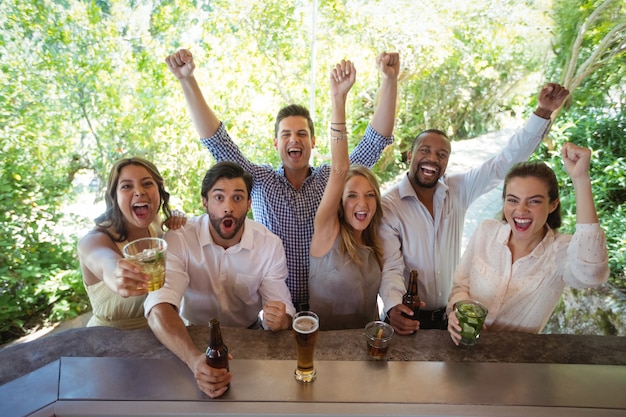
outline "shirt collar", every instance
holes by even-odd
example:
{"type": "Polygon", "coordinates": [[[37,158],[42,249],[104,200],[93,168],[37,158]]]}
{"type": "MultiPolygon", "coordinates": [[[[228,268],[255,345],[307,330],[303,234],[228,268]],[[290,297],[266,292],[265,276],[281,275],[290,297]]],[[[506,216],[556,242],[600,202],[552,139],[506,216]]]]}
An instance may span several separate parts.
{"type": "MultiPolygon", "coordinates": [[[[281,164],[276,170],[278,177],[285,185],[289,185],[291,187],[295,189],[293,186],[286,177],[285,174],[284,170],[284,166],[281,164]]],[[[320,168],[314,168],[310,166],[309,165],[307,176],[304,180],[302,186],[305,186],[310,180],[311,182],[311,178],[315,172],[315,171],[320,168]]]]}
{"type": "MultiPolygon", "coordinates": [[[[276,173],[277,173],[282,176],[285,177],[284,167],[281,163],[280,166],[276,169],[276,173]]],[[[309,170],[307,176],[307,178],[310,177],[313,172],[313,167],[309,166],[309,170]]]]}
{"type": "MultiPolygon", "coordinates": [[[[228,249],[234,250],[247,249],[253,249],[253,233],[252,229],[249,225],[250,219],[246,218],[244,226],[244,231],[241,240],[238,244],[232,246],[228,249]]],[[[199,242],[202,247],[209,245],[216,245],[211,235],[209,228],[210,222],[208,214],[202,215],[199,237],[199,242]]]]}
{"type": "Polygon", "coordinates": [[[254,247],[254,241],[253,231],[251,225],[252,220],[246,218],[244,225],[244,231],[241,240],[239,244],[234,246],[238,246],[242,249],[250,250],[254,247]]]}
{"type": "MultiPolygon", "coordinates": [[[[556,232],[547,225],[543,225],[547,230],[546,234],[540,243],[534,248],[530,254],[530,256],[540,257],[545,252],[547,247],[556,239],[556,232]]],[[[504,246],[508,246],[509,239],[511,235],[511,228],[508,222],[503,220],[503,226],[498,230],[496,242],[501,242],[504,246]]]]}

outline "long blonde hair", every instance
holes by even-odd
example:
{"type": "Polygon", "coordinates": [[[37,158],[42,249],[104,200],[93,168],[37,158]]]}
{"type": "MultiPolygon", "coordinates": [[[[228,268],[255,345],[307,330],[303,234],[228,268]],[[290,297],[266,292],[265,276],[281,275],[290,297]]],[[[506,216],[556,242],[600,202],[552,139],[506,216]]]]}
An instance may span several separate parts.
{"type": "Polygon", "coordinates": [[[343,197],[339,207],[338,212],[340,227],[340,253],[346,254],[357,264],[361,263],[357,256],[357,248],[362,247],[372,250],[380,267],[382,270],[383,255],[382,246],[379,235],[379,228],[381,224],[383,215],[381,201],[381,196],[379,183],[376,177],[371,170],[361,165],[352,165],[349,170],[345,181],[346,183],[353,177],[358,175],[364,177],[370,184],[374,190],[376,203],[376,210],[370,223],[362,233],[362,243],[356,240],[354,230],[345,219],[345,215],[343,207],[343,197]]]}

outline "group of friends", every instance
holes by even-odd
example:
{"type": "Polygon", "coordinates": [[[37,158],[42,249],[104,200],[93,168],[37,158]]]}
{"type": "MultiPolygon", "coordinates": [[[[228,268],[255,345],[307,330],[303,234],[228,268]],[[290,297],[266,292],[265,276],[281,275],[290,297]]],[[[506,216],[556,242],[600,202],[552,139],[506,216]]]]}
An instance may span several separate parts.
{"type": "Polygon", "coordinates": [[[200,140],[217,161],[207,172],[202,182],[201,201],[206,213],[189,219],[183,213],[171,210],[163,178],[153,163],[138,157],[122,159],[111,169],[105,197],[106,211],[96,219],[96,226],[79,241],[78,250],[85,285],[94,311],[89,325],[133,329],[149,326],[159,340],[191,369],[201,390],[211,397],[219,397],[227,390],[233,374],[224,369],[212,369],[187,332],[186,325],[204,325],[216,317],[223,325],[277,331],[290,328],[295,311],[311,310],[319,314],[321,330],[359,328],[378,317],[389,322],[400,336],[414,333],[419,329],[448,329],[453,342],[458,345],[460,327],[453,308],[456,301],[470,298],[481,302],[490,309],[485,325],[491,331],[541,332],[565,287],[597,287],[608,279],[609,271],[605,235],[598,223],[589,174],[591,150],[566,142],[560,151],[576,195],[576,229],[573,235],[558,233],[561,220],[558,185],[554,172],[544,162],[525,162],[541,142],[550,123],[551,113],[559,108],[570,92],[558,84],[546,84],[538,94],[538,107],[526,123],[492,159],[463,173],[446,174],[452,143],[444,131],[429,129],[417,134],[407,154],[409,170],[383,197],[377,180],[371,169],[387,146],[392,145],[400,67],[399,53],[382,53],[375,59],[382,81],[373,118],[355,149],[349,155],[346,102],[358,74],[353,63],[345,59],[335,65],[329,75],[332,111],[329,132],[331,164],[309,165],[316,139],[313,121],[307,108],[293,104],[282,108],[276,117],[274,143],[282,162],[278,168],[249,162],[206,101],[194,76],[195,64],[191,52],[182,49],[166,58],[167,67],[180,83],[200,140]],[[148,294],[146,274],[122,256],[121,248],[133,239],[162,236],[168,243],[165,287],[148,294]],[[462,255],[461,242],[465,213],[472,202],[504,180],[502,218],[482,221],[462,255]],[[401,303],[410,271],[417,270],[422,304],[416,321],[412,310],[401,303]],[[252,208],[254,222],[246,216],[252,208]],[[382,315],[377,299],[382,299],[382,315]]]}

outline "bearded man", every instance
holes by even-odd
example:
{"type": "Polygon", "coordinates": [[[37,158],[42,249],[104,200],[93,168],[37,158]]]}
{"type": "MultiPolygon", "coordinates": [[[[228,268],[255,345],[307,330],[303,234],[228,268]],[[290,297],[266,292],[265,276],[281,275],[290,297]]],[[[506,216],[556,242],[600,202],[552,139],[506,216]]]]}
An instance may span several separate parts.
{"type": "Polygon", "coordinates": [[[284,249],[281,240],[264,226],[247,218],[251,203],[252,177],[235,162],[219,162],[209,169],[203,180],[201,194],[205,214],[190,219],[182,229],[167,232],[165,238],[168,243],[165,284],[162,288],[149,294],[144,304],[145,313],[150,327],[157,338],[191,369],[201,390],[211,397],[221,396],[228,388],[232,375],[225,369],[210,368],[205,361],[205,354],[196,347],[186,329],[186,324],[205,325],[213,318],[217,318],[223,326],[251,328],[264,328],[275,331],[289,328],[295,311],[286,283],[287,269],[284,249]]]}
{"type": "Polygon", "coordinates": [[[505,147],[495,156],[481,165],[462,173],[446,175],[446,170],[451,152],[450,140],[444,132],[434,129],[425,130],[416,136],[408,153],[409,171],[382,199],[383,219],[380,236],[384,244],[384,263],[380,294],[383,301],[386,318],[398,334],[410,334],[419,329],[447,329],[446,307],[452,286],[454,271],[461,257],[461,246],[465,214],[471,203],[481,195],[496,187],[515,163],[527,160],[542,140],[551,122],[550,118],[553,111],[559,108],[569,93],[564,87],[551,83],[543,87],[538,96],[538,106],[523,128],[516,132],[505,147]],[[411,269],[417,271],[419,295],[424,305],[417,317],[406,318],[413,315],[412,310],[401,303],[411,269]]]}

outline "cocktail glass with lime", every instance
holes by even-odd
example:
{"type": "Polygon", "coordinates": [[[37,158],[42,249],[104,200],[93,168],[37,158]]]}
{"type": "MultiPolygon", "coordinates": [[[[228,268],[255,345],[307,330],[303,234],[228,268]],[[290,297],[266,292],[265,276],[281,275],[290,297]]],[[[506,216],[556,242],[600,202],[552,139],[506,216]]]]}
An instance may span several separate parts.
{"type": "Polygon", "coordinates": [[[464,345],[469,346],[476,344],[483,326],[486,317],[488,313],[488,309],[484,305],[477,301],[473,300],[463,300],[455,303],[455,313],[459,321],[459,324],[461,328],[461,338],[460,343],[464,345]]]}

